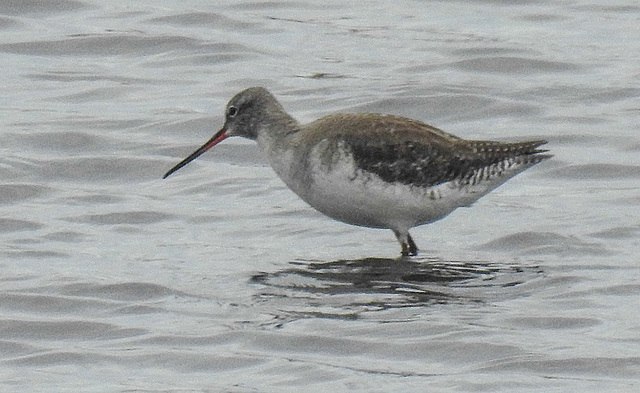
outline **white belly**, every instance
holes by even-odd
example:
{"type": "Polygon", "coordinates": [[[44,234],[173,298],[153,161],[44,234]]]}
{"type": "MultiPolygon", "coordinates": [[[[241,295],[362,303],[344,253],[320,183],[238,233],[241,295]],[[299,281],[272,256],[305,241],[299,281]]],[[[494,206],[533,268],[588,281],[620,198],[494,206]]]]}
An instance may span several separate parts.
{"type": "Polygon", "coordinates": [[[408,228],[435,221],[444,217],[459,206],[471,203],[466,196],[449,183],[430,188],[421,188],[399,183],[387,183],[374,174],[358,170],[349,154],[343,150],[338,154],[326,155],[326,145],[321,142],[302,157],[286,156],[292,152],[281,152],[270,159],[273,168],[289,187],[305,201],[317,210],[334,219],[354,225],[382,228],[408,228]]]}

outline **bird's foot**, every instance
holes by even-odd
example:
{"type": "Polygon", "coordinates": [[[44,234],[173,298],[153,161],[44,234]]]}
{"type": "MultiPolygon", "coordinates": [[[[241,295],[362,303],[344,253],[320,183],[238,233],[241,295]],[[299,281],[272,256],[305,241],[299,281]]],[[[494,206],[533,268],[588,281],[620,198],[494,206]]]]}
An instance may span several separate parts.
{"type": "Polygon", "coordinates": [[[417,246],[410,235],[407,235],[407,240],[401,242],[402,251],[401,252],[402,256],[415,256],[418,254],[418,250],[417,246]]]}

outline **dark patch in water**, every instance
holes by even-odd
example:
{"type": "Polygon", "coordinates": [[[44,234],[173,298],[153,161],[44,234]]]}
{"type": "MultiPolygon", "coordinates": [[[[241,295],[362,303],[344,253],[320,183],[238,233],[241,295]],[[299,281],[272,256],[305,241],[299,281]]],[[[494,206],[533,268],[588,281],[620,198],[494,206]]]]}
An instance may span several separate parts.
{"type": "Polygon", "coordinates": [[[343,260],[331,262],[298,261],[289,263],[294,267],[271,273],[262,273],[252,276],[251,283],[264,285],[268,290],[257,296],[264,301],[277,302],[278,313],[284,313],[278,319],[320,318],[343,319],[358,319],[368,312],[387,311],[452,303],[472,303],[483,302],[493,295],[502,296],[512,288],[520,285],[533,276],[541,275],[542,271],[538,266],[528,267],[503,265],[481,262],[445,261],[435,258],[402,258],[398,259],[366,258],[357,260],[343,260]]]}

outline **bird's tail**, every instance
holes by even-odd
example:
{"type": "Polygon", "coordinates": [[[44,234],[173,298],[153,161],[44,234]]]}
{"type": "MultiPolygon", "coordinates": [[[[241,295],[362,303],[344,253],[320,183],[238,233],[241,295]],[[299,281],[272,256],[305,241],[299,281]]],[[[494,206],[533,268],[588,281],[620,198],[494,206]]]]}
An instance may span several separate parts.
{"type": "Polygon", "coordinates": [[[519,161],[523,161],[533,165],[554,156],[550,154],[542,154],[549,150],[538,148],[548,142],[545,140],[536,140],[530,141],[509,143],[489,141],[471,141],[471,147],[474,153],[483,157],[483,160],[499,162],[509,158],[514,158],[518,157],[519,161]]]}

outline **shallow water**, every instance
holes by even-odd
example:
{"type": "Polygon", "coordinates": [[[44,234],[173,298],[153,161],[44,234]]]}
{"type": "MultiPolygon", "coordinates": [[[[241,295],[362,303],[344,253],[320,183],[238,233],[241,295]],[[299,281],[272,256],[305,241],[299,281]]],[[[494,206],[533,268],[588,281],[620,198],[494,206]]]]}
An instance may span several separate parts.
{"type": "Polygon", "coordinates": [[[94,391],[373,391],[559,391],[628,392],[640,389],[640,319],[638,315],[640,223],[640,115],[640,6],[629,0],[606,3],[517,1],[370,2],[362,6],[329,1],[279,2],[107,2],[63,0],[26,1],[0,3],[0,56],[3,62],[0,128],[0,240],[0,390],[9,392],[94,391]],[[468,209],[460,209],[442,221],[411,231],[422,251],[418,259],[400,260],[392,232],[347,226],[319,215],[292,194],[266,165],[254,143],[229,139],[167,180],[160,179],[168,169],[204,142],[221,126],[224,105],[233,94],[254,84],[270,88],[293,115],[305,122],[332,112],[374,111],[413,117],[469,139],[521,140],[544,137],[555,157],[516,177],[468,209]]]}

